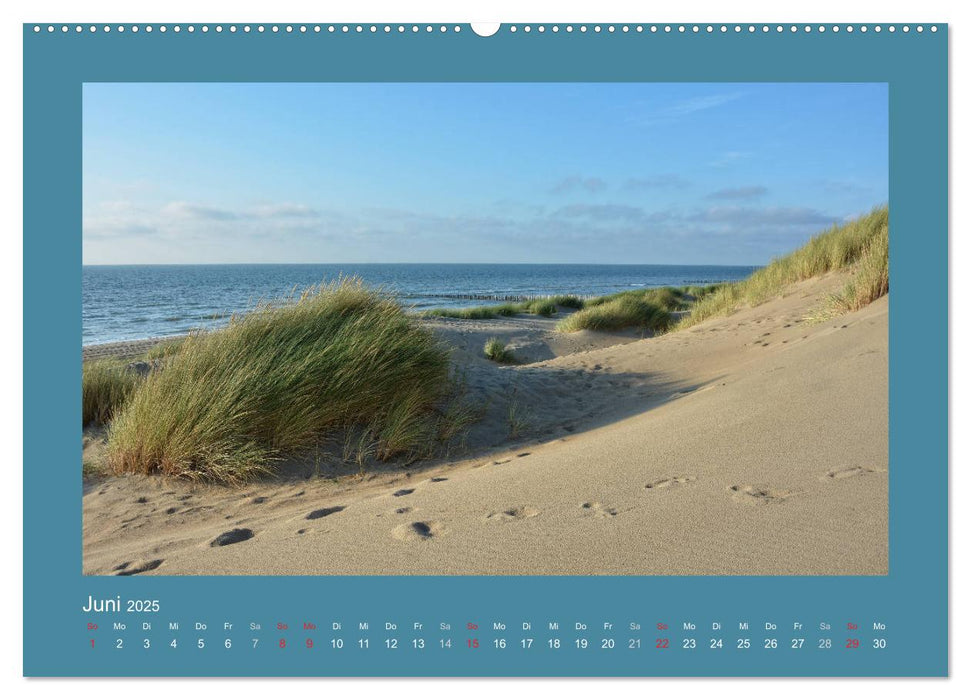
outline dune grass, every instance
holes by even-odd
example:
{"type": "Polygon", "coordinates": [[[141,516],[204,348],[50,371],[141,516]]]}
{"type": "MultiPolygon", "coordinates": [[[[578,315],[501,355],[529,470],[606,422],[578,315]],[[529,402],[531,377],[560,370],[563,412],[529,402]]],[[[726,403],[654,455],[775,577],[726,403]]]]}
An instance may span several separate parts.
{"type": "Polygon", "coordinates": [[[884,294],[889,287],[886,275],[886,242],[881,260],[879,248],[881,236],[886,241],[888,228],[888,207],[882,207],[841,226],[835,226],[811,239],[806,245],[758,270],[745,280],[720,286],[700,299],[679,323],[677,327],[688,327],[712,317],[728,315],[744,305],[755,306],[781,294],[788,285],[833,271],[847,268],[859,263],[857,275],[868,275],[857,283],[861,289],[843,290],[848,299],[862,300],[875,293],[884,294]],[[863,273],[863,260],[871,250],[873,259],[866,267],[867,272],[863,273]]]}
{"type": "Polygon", "coordinates": [[[841,292],[831,298],[830,304],[836,312],[846,312],[860,309],[888,293],[889,289],[889,243],[888,226],[884,224],[878,234],[870,241],[859,260],[858,266],[854,275],[846,284],[841,292]]]}
{"type": "Polygon", "coordinates": [[[143,357],[146,361],[159,360],[167,358],[180,352],[188,337],[182,337],[174,338],[160,341],[153,347],[146,352],[143,357]]]}
{"type": "Polygon", "coordinates": [[[664,332],[671,325],[671,313],[658,303],[648,299],[647,295],[635,295],[626,293],[611,300],[588,307],[569,316],[558,323],[555,330],[562,332],[573,332],[583,330],[608,331],[634,327],[657,332],[664,332]]]}
{"type": "Polygon", "coordinates": [[[483,352],[486,357],[491,360],[500,363],[515,363],[516,359],[512,352],[507,349],[506,343],[496,337],[492,337],[487,340],[484,346],[483,352]]]}
{"type": "Polygon", "coordinates": [[[378,459],[421,452],[443,428],[442,403],[450,389],[448,353],[432,333],[420,327],[395,303],[355,279],[345,279],[333,284],[314,288],[287,305],[263,305],[247,315],[233,318],[225,329],[189,335],[178,352],[169,356],[163,370],[149,373],[108,427],[107,466],[115,473],[160,474],[224,482],[241,482],[272,469],[280,459],[311,449],[329,432],[356,430],[378,459]]]}
{"type": "Polygon", "coordinates": [[[143,378],[136,374],[127,370],[127,362],[112,360],[98,360],[82,364],[82,425],[107,425],[118,411],[122,408],[143,378]]]}
{"type": "Polygon", "coordinates": [[[666,331],[672,324],[671,312],[683,309],[691,302],[688,296],[682,289],[669,287],[630,290],[586,300],[583,309],[560,321],[555,329],[562,332],[573,332],[581,330],[612,331],[627,328],[639,328],[657,333],[666,331]]]}

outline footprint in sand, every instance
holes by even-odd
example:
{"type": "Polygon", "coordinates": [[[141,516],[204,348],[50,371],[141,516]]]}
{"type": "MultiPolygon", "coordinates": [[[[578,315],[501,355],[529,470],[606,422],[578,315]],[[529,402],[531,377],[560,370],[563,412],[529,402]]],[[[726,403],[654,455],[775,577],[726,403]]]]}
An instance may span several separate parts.
{"type": "Polygon", "coordinates": [[[118,576],[129,576],[138,574],[156,569],[163,563],[163,559],[157,559],[142,562],[134,566],[127,562],[115,567],[118,576]]]}
{"type": "Polygon", "coordinates": [[[219,547],[231,545],[251,539],[255,535],[252,530],[245,528],[238,528],[222,533],[210,543],[210,547],[219,547]]]}
{"type": "Polygon", "coordinates": [[[538,509],[531,506],[518,506],[492,512],[486,515],[486,520],[501,523],[522,520],[535,517],[541,512],[538,509]]]}
{"type": "Polygon", "coordinates": [[[253,498],[251,501],[252,504],[261,504],[265,503],[268,499],[268,497],[264,496],[260,496],[253,498]]]}
{"type": "Polygon", "coordinates": [[[844,469],[827,471],[824,475],[820,477],[820,480],[825,481],[840,480],[848,478],[863,476],[876,473],[884,473],[887,471],[865,467],[852,467],[844,469]]]}
{"type": "Polygon", "coordinates": [[[682,485],[695,481],[696,477],[690,476],[671,476],[647,483],[644,488],[648,490],[661,489],[665,489],[682,485]]]}
{"type": "Polygon", "coordinates": [[[335,506],[331,507],[327,507],[315,510],[309,513],[304,518],[308,520],[313,520],[321,518],[343,511],[346,507],[344,506],[335,506]]]}
{"type": "Polygon", "coordinates": [[[429,480],[432,483],[438,483],[443,482],[448,480],[448,478],[444,477],[434,477],[429,480]]]}
{"type": "Polygon", "coordinates": [[[767,505],[775,503],[780,503],[791,496],[793,492],[788,490],[772,488],[764,486],[750,485],[734,485],[727,488],[732,493],[733,499],[741,503],[745,503],[751,505],[767,505]]]}
{"type": "Polygon", "coordinates": [[[440,536],[444,531],[444,527],[440,522],[434,521],[418,521],[401,525],[392,530],[392,536],[396,539],[408,542],[425,542],[440,536]]]}
{"type": "Polygon", "coordinates": [[[395,491],[392,495],[395,497],[400,497],[408,495],[414,492],[416,489],[402,489],[395,491]]]}
{"type": "Polygon", "coordinates": [[[615,508],[603,504],[597,501],[583,502],[580,507],[586,515],[602,518],[608,518],[616,516],[618,512],[615,508]]]}
{"type": "Polygon", "coordinates": [[[416,508],[406,506],[395,509],[394,514],[405,514],[413,512],[416,508]]]}

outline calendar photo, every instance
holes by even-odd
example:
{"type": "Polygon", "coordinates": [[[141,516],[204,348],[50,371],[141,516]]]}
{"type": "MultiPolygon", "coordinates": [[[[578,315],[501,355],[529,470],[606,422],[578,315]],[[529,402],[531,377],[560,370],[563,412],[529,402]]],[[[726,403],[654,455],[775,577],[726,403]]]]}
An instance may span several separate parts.
{"type": "Polygon", "coordinates": [[[280,575],[885,575],[888,571],[888,315],[889,311],[888,90],[886,83],[642,83],[600,83],[92,83],[83,85],[82,440],[83,572],[93,576],[280,575]]]}
{"type": "Polygon", "coordinates": [[[32,23],[23,25],[23,635],[25,676],[190,677],[792,677],[945,676],[949,673],[949,29],[947,23],[373,22],[32,23]]]}

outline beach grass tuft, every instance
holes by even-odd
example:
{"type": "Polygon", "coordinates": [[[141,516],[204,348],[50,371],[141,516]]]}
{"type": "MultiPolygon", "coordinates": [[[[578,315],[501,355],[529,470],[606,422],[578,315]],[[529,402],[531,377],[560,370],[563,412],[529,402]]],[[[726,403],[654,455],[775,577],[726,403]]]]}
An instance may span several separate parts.
{"type": "Polygon", "coordinates": [[[688,327],[712,317],[729,315],[744,305],[755,306],[781,294],[788,285],[833,271],[857,266],[854,279],[843,292],[848,310],[854,303],[864,305],[889,289],[887,266],[888,225],[889,209],[885,206],[840,226],[834,226],[811,239],[806,245],[790,254],[776,259],[741,282],[724,284],[702,296],[679,323],[679,327],[688,327]]]}
{"type": "Polygon", "coordinates": [[[483,352],[486,357],[491,360],[500,363],[514,363],[516,360],[512,352],[507,349],[506,343],[496,337],[492,337],[487,340],[484,346],[483,352]]]}
{"type": "Polygon", "coordinates": [[[82,367],[82,425],[107,425],[118,411],[122,408],[142,379],[139,375],[128,370],[126,362],[114,360],[100,360],[84,363],[82,367]]]}
{"type": "Polygon", "coordinates": [[[176,353],[169,356],[162,371],[148,373],[108,428],[107,465],[115,473],[159,474],[236,484],[268,471],[281,459],[312,449],[327,432],[361,430],[361,443],[381,459],[422,451],[440,426],[440,405],[449,392],[449,355],[434,335],[409,318],[396,303],[354,279],[343,279],[333,284],[315,287],[284,305],[262,305],[246,315],[235,317],[225,329],[191,334],[176,353]]]}
{"type": "Polygon", "coordinates": [[[556,295],[548,298],[548,301],[552,302],[555,306],[571,309],[582,309],[585,303],[584,300],[577,296],[573,295],[556,295]]]}
{"type": "Polygon", "coordinates": [[[660,303],[653,300],[646,294],[629,293],[625,292],[612,298],[588,307],[565,318],[557,324],[556,330],[563,332],[573,332],[582,330],[611,331],[634,327],[656,332],[664,332],[671,325],[671,313],[660,303]]]}
{"type": "Polygon", "coordinates": [[[835,312],[842,313],[860,309],[888,293],[889,289],[889,241],[888,228],[885,224],[876,236],[868,244],[859,261],[854,275],[846,284],[841,292],[831,298],[830,304],[835,312]]]}
{"type": "Polygon", "coordinates": [[[550,317],[557,313],[557,304],[551,299],[538,299],[528,303],[526,307],[526,312],[546,317],[550,317]]]}
{"type": "Polygon", "coordinates": [[[159,360],[163,360],[180,352],[186,340],[185,336],[171,339],[162,340],[144,354],[144,358],[148,361],[159,360]]]}

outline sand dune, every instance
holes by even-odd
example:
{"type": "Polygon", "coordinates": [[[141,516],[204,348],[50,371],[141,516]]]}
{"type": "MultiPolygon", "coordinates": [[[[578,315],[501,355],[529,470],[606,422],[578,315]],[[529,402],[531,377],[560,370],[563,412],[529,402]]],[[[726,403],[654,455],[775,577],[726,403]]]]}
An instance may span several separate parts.
{"type": "MultiPolygon", "coordinates": [[[[291,465],[284,477],[243,488],[215,487],[140,477],[87,480],[83,489],[85,574],[181,575],[186,574],[886,574],[888,563],[887,297],[859,311],[814,325],[802,319],[846,278],[834,274],[793,286],[783,298],[658,338],[590,333],[554,334],[552,320],[530,317],[476,321],[442,319],[432,324],[454,348],[472,399],[486,408],[482,420],[470,430],[466,453],[430,464],[360,473],[341,465],[291,465]],[[502,336],[526,364],[499,367],[479,356],[485,337],[502,336]]],[[[97,451],[99,440],[90,438],[86,450],[97,451]]]]}

